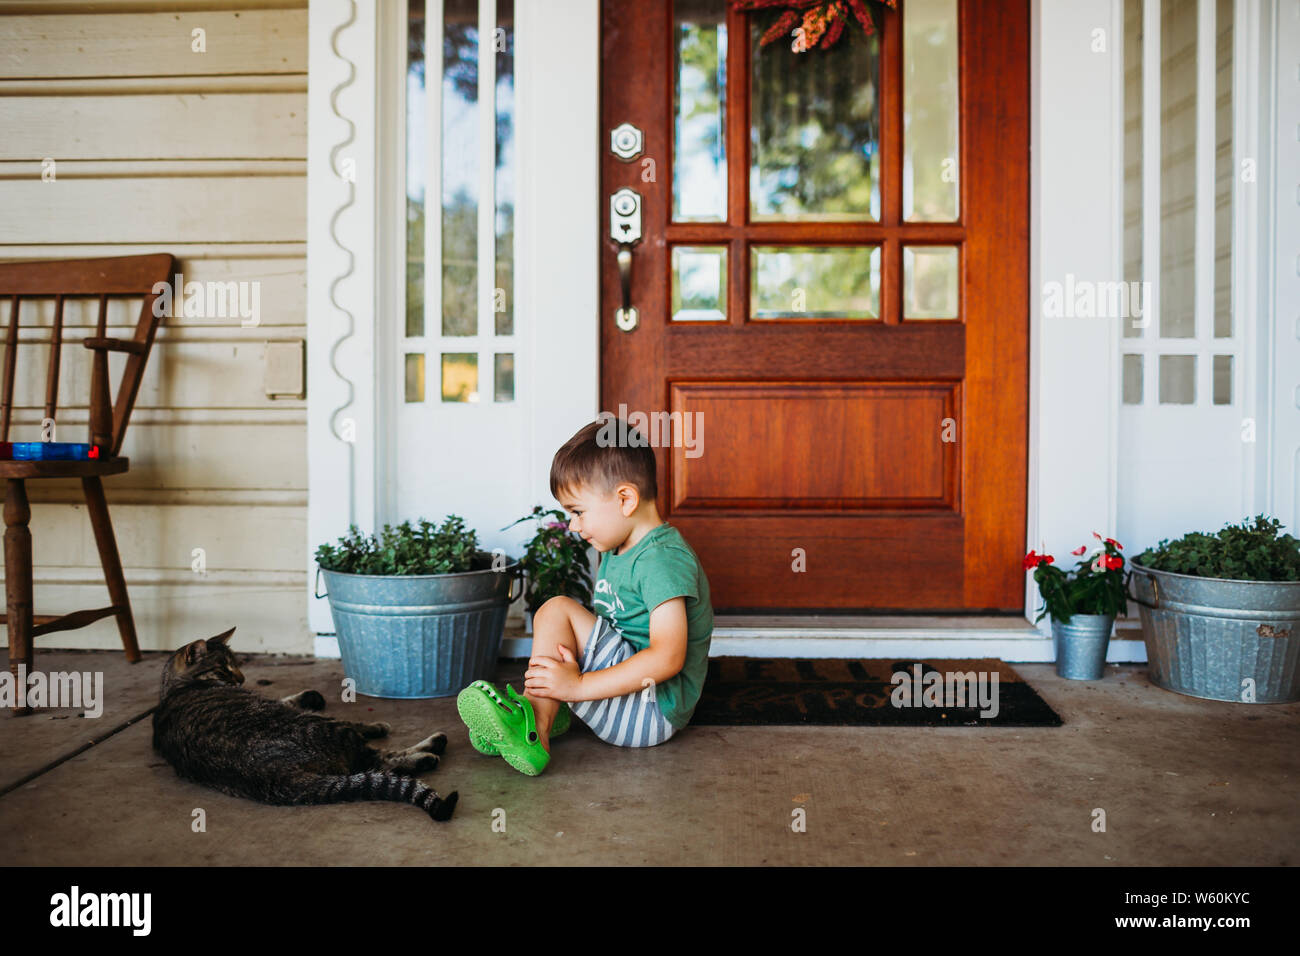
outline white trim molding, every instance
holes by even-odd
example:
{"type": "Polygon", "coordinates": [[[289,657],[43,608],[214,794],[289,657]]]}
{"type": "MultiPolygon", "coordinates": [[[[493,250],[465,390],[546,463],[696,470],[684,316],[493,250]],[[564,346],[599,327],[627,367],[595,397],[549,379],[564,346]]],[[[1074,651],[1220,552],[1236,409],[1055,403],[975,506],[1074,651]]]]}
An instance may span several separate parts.
{"type": "MultiPolygon", "coordinates": [[[[316,547],[345,534],[350,522],[372,531],[377,517],[375,468],[379,424],[375,407],[376,223],[376,4],[346,0],[313,0],[309,8],[307,349],[308,501],[308,595],[314,594],[316,547]]],[[[315,632],[333,632],[333,624],[326,601],[308,597],[308,625],[315,632]]]]}
{"type": "Polygon", "coordinates": [[[1263,0],[1260,6],[1261,23],[1256,26],[1264,38],[1260,67],[1269,100],[1260,102],[1261,155],[1268,155],[1258,184],[1266,190],[1265,214],[1260,217],[1261,247],[1266,257],[1260,314],[1272,316],[1273,343],[1264,343],[1258,352],[1267,405],[1274,414],[1271,430],[1269,501],[1272,513],[1294,533],[1300,532],[1300,207],[1300,71],[1300,0],[1263,0]],[[1275,132],[1271,144],[1265,137],[1269,131],[1275,132]]]}

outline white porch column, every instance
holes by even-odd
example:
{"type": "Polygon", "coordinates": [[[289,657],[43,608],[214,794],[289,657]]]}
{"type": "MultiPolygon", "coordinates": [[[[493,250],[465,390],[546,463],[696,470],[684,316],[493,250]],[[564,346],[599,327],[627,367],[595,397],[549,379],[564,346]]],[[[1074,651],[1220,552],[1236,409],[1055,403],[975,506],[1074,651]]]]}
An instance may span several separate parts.
{"type": "MultiPolygon", "coordinates": [[[[1092,532],[1111,533],[1117,516],[1116,473],[1119,326],[1117,319],[1044,317],[1043,292],[1046,282],[1066,283],[1068,275],[1089,282],[1122,280],[1121,204],[1122,190],[1122,22],[1120,1],[1034,0],[1030,11],[1033,25],[1031,169],[1030,496],[1027,548],[1045,548],[1061,565],[1074,563],[1068,551],[1091,539],[1092,532]]],[[[1035,583],[1027,575],[1027,602],[1030,620],[1036,615],[1039,600],[1035,583]]]]}

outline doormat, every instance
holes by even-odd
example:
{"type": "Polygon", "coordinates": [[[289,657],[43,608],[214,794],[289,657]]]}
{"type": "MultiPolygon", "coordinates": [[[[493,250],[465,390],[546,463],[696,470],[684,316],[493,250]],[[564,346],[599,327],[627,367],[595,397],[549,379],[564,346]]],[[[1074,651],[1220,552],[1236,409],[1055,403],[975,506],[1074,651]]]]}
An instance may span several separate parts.
{"type": "Polygon", "coordinates": [[[1063,721],[1011,667],[995,659],[954,660],[822,659],[781,659],[726,657],[710,659],[703,693],[691,720],[692,725],[741,726],[769,725],[1035,727],[1061,727],[1063,721]]]}

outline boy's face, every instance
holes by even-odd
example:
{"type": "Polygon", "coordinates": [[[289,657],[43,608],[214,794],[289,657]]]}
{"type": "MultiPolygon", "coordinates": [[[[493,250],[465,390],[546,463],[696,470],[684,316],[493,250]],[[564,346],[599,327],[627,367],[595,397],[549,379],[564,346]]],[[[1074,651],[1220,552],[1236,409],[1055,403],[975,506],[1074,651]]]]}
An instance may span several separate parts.
{"type": "Polygon", "coordinates": [[[580,535],[602,552],[617,548],[628,538],[634,523],[631,518],[636,509],[639,498],[635,486],[624,482],[607,494],[587,486],[574,489],[562,489],[558,498],[561,504],[572,516],[569,523],[569,530],[580,535]]]}

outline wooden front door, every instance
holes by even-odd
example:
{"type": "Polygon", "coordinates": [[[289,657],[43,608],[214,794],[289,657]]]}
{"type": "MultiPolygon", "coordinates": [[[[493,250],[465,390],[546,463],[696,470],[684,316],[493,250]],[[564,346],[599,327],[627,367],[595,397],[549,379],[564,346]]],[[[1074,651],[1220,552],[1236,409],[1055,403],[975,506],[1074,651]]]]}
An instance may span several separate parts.
{"type": "Polygon", "coordinates": [[[901,0],[871,37],[852,21],[834,46],[795,52],[789,37],[759,46],[772,14],[739,14],[724,0],[603,0],[601,408],[646,423],[659,460],[659,509],[693,545],[707,569],[716,610],[1023,610],[1026,501],[1029,183],[1029,18],[1026,0],[901,0]],[[613,242],[610,229],[629,225],[611,209],[622,188],[636,194],[619,209],[640,205],[640,241],[629,247],[613,242]],[[630,254],[629,312],[625,314],[618,256],[630,254]]]}

